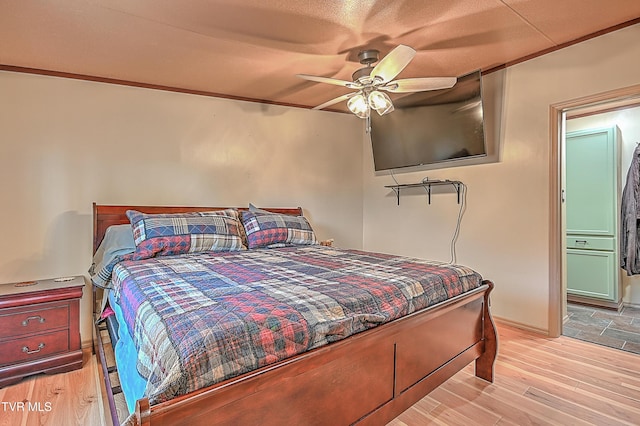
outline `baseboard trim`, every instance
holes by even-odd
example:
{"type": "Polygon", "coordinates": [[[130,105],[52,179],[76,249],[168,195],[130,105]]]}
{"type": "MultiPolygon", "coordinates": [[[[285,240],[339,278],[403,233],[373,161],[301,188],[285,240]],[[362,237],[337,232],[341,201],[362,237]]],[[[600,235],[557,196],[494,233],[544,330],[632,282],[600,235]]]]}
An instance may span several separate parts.
{"type": "Polygon", "coordinates": [[[549,336],[549,330],[535,327],[522,323],[514,321],[499,317],[494,315],[493,318],[498,324],[498,325],[502,324],[508,326],[509,326],[538,334],[540,334],[545,336],[549,336]]]}
{"type": "Polygon", "coordinates": [[[636,309],[640,309],[640,304],[634,303],[622,302],[623,307],[627,307],[636,309]]]}
{"type": "Polygon", "coordinates": [[[567,301],[573,303],[581,304],[582,305],[593,306],[608,309],[615,310],[619,312],[622,309],[623,305],[622,299],[618,302],[612,301],[608,301],[568,294],[567,297],[567,301]]]}

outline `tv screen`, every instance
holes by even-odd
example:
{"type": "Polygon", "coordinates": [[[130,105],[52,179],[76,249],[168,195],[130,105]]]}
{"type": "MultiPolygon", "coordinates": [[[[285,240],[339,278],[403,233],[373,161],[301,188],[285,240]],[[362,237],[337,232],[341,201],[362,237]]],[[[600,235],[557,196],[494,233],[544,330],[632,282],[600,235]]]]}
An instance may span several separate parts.
{"type": "Polygon", "coordinates": [[[480,70],[458,78],[457,82],[452,88],[440,90],[413,93],[393,100],[395,110],[381,117],[372,111],[371,118],[371,136],[375,171],[453,161],[466,158],[486,155],[484,132],[481,81],[480,70]]]}

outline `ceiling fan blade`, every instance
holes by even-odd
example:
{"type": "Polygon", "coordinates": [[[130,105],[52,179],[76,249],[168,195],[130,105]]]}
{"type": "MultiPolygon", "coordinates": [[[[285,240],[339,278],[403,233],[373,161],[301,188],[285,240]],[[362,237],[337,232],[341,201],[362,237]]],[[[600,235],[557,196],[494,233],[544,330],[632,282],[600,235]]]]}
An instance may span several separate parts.
{"type": "Polygon", "coordinates": [[[344,80],[337,79],[326,77],[317,76],[302,74],[297,74],[296,76],[303,79],[316,82],[329,84],[341,86],[351,88],[359,88],[359,85],[353,82],[344,80]]]}
{"type": "Polygon", "coordinates": [[[377,77],[383,80],[381,82],[387,82],[393,80],[411,61],[416,56],[416,51],[410,47],[403,45],[399,45],[382,59],[378,63],[371,72],[370,76],[373,78],[377,77]]]}
{"type": "Polygon", "coordinates": [[[455,85],[457,81],[457,77],[429,77],[425,78],[410,78],[393,81],[379,88],[383,90],[394,93],[402,93],[435,90],[450,88],[455,85]]]}
{"type": "Polygon", "coordinates": [[[354,96],[360,92],[352,92],[333,99],[326,102],[311,109],[315,110],[319,110],[332,105],[348,99],[354,96]]]}

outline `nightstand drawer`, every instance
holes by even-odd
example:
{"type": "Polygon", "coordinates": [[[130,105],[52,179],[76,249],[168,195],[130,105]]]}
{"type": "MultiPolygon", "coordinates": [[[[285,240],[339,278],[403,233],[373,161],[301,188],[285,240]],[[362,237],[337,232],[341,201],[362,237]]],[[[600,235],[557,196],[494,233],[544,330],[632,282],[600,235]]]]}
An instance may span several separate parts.
{"type": "Polygon", "coordinates": [[[32,336],[5,341],[0,343],[0,365],[4,365],[14,363],[25,362],[69,350],[69,333],[67,329],[58,331],[32,336]]]}
{"type": "Polygon", "coordinates": [[[60,328],[67,328],[69,323],[69,308],[68,304],[52,303],[54,304],[44,304],[25,307],[0,310],[0,339],[19,336],[30,335],[60,328]]]}
{"type": "Polygon", "coordinates": [[[82,366],[81,336],[79,330],[80,320],[80,302],[84,285],[84,278],[80,276],[0,284],[0,388],[19,382],[22,378],[34,374],[44,373],[51,374],[74,370],[82,366]]]}

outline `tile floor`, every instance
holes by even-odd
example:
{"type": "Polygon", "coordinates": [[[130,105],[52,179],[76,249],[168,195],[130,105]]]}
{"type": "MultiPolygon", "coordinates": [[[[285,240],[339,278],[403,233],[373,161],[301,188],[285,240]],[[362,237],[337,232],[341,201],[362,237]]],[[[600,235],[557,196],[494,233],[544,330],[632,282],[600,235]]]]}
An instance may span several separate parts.
{"type": "Polygon", "coordinates": [[[569,303],[567,307],[568,319],[563,326],[563,335],[635,353],[640,355],[640,308],[625,307],[619,312],[606,309],[569,303]]]}

